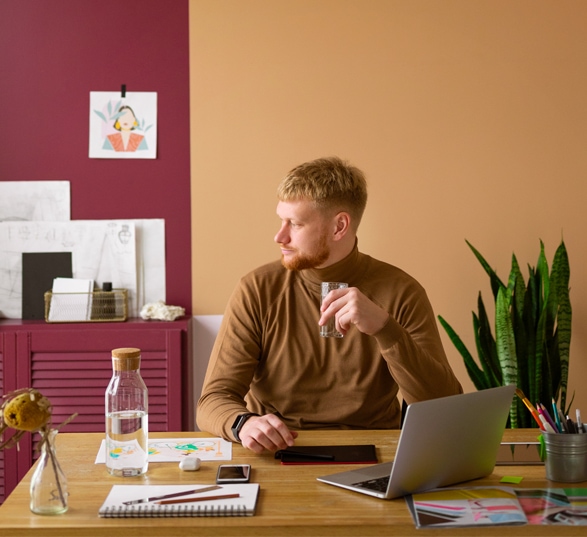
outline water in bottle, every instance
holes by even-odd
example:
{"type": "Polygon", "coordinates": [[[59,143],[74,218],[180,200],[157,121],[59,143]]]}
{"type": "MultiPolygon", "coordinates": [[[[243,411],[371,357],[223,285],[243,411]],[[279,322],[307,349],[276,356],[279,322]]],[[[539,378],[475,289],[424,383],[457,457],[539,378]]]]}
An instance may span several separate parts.
{"type": "Polygon", "coordinates": [[[148,465],[148,392],[140,373],[140,350],[135,348],[121,348],[112,350],[112,357],[113,375],[106,391],[105,401],[106,411],[106,468],[112,474],[118,476],[138,476],[146,473],[148,465]]]}

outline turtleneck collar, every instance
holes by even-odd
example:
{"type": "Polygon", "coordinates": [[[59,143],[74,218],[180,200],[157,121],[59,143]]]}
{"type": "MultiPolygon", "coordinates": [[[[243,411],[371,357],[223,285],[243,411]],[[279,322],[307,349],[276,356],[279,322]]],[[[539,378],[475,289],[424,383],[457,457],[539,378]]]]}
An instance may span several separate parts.
{"type": "Polygon", "coordinates": [[[356,240],[353,250],[344,258],[338,262],[324,268],[305,269],[299,272],[302,279],[314,284],[319,284],[324,281],[331,281],[346,282],[351,284],[356,277],[360,266],[358,266],[360,255],[358,248],[358,240],[356,240]]]}

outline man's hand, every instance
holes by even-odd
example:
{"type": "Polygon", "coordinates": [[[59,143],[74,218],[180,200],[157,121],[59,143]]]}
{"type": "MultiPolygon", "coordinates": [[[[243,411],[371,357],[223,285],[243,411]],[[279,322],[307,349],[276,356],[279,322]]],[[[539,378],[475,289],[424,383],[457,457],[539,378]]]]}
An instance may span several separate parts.
{"type": "Polygon", "coordinates": [[[256,453],[262,453],[265,449],[273,452],[293,445],[298,433],[294,431],[290,431],[287,427],[278,417],[272,414],[261,416],[251,416],[245,423],[239,433],[242,445],[246,448],[256,453]]]}
{"type": "Polygon", "coordinates": [[[380,331],[387,322],[389,318],[389,313],[369,299],[355,287],[332,290],[325,298],[320,309],[322,314],[319,321],[320,326],[324,325],[334,315],[336,328],[344,336],[353,324],[359,331],[368,335],[373,335],[380,331]]]}

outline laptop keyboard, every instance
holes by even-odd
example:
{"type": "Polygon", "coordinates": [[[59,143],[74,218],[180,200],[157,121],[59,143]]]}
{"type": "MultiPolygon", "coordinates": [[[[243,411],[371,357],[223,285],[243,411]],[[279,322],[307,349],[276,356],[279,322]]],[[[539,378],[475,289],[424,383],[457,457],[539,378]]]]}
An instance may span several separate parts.
{"type": "Polygon", "coordinates": [[[389,475],[380,478],[372,479],[356,483],[352,485],[356,487],[363,488],[380,492],[385,493],[387,490],[388,485],[390,476],[389,475]]]}

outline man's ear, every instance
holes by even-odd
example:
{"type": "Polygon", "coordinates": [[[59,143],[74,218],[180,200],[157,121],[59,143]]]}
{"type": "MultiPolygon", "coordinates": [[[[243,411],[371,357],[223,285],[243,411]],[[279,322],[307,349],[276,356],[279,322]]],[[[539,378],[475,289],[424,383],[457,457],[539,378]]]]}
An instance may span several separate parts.
{"type": "Polygon", "coordinates": [[[350,230],[351,222],[350,215],[346,212],[340,211],[334,218],[335,229],[334,233],[333,238],[336,241],[340,240],[345,237],[350,230]]]}

